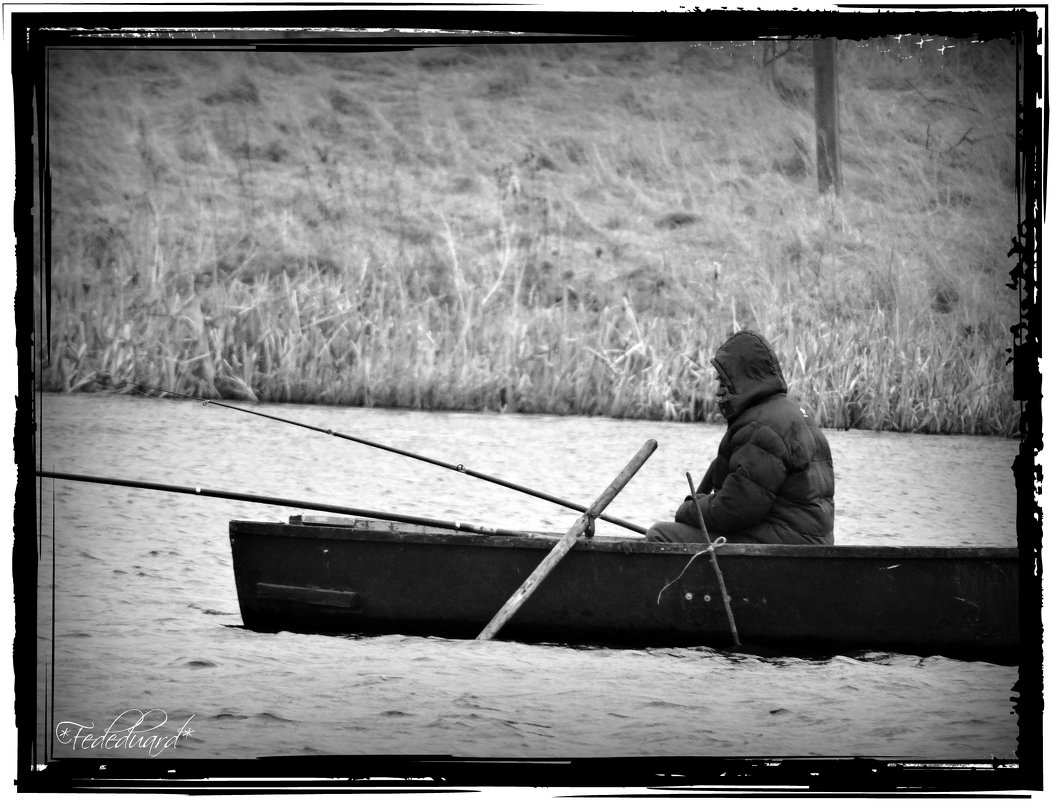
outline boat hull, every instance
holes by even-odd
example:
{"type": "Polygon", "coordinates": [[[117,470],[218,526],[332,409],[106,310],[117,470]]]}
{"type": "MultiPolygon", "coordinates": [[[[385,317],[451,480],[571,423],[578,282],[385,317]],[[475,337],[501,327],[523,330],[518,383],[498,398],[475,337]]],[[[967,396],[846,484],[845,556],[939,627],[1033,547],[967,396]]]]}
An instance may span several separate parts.
{"type": "MultiPolygon", "coordinates": [[[[762,652],[827,655],[865,649],[1016,663],[1020,647],[1017,551],[1009,548],[726,545],[716,551],[742,644],[762,652]]],[[[551,549],[559,537],[540,534],[501,536],[462,533],[372,520],[295,518],[289,524],[231,521],[230,532],[235,577],[244,626],[253,630],[344,633],[393,633],[460,638],[476,636],[551,549]]],[[[650,543],[638,538],[599,537],[579,540],[499,633],[504,639],[629,647],[695,646],[727,647],[732,642],[727,618],[711,559],[695,545],[650,543]]]]}

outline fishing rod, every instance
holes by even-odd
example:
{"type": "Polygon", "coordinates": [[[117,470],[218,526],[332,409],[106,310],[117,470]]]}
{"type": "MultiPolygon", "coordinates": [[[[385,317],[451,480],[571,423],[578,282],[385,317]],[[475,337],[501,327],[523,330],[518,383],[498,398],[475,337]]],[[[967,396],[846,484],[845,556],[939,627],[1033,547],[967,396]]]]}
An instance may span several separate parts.
{"type": "MultiPolygon", "coordinates": [[[[278,422],[285,423],[421,461],[483,480],[580,512],[588,511],[587,507],[552,495],[469,469],[460,464],[456,465],[380,443],[317,426],[218,401],[129,381],[113,382],[106,374],[97,374],[95,380],[100,386],[118,389],[127,386],[141,390],[167,394],[261,417],[278,422]]],[[[630,522],[601,513],[598,518],[642,534],[646,534],[646,529],[630,522]]]]}
{"type": "Polygon", "coordinates": [[[453,530],[476,534],[510,536],[524,536],[524,532],[505,529],[488,528],[464,523],[362,509],[329,504],[195,487],[155,483],[142,481],[41,470],[37,470],[36,474],[41,477],[60,480],[101,484],[190,495],[319,511],[453,530]]]}

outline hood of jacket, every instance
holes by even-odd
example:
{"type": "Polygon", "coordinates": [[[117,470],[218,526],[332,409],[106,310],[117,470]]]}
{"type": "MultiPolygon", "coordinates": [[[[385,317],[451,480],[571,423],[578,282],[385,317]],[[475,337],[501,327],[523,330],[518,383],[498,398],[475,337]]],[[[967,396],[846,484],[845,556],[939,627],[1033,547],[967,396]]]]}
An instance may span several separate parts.
{"type": "Polygon", "coordinates": [[[743,330],[730,337],[718,350],[711,362],[727,387],[727,395],[719,404],[721,412],[729,422],[749,407],[769,396],[787,392],[787,387],[776,355],[767,340],[753,331],[743,330]]]}

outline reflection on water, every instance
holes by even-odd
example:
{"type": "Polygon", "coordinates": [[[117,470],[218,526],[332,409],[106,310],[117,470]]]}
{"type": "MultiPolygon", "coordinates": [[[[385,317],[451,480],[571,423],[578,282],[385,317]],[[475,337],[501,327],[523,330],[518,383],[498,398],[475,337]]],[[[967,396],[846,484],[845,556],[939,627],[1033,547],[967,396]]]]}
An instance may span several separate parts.
{"type": "MultiPolygon", "coordinates": [[[[163,708],[172,731],[193,715],[193,732],[164,756],[252,757],[267,754],[446,754],[523,757],[649,755],[874,755],[940,759],[1012,756],[1017,731],[1010,700],[1016,668],[884,654],[816,660],[730,656],[704,648],[620,650],[398,637],[357,638],[255,633],[241,629],[226,530],[229,519],[285,519],[290,509],[103,486],[42,481],[44,559],[39,570],[41,654],[51,654],[51,553],[55,560],[55,717],[104,727],[127,709],[163,708]]],[[[301,429],[201,404],[138,398],[45,395],[42,402],[43,466],[47,469],[258,493],[505,527],[568,529],[578,513],[447,470],[301,429]]],[[[686,493],[685,471],[702,476],[722,434],[721,426],[588,419],[271,406],[265,411],[407,449],[587,505],[651,436],[660,448],[610,507],[610,513],[643,525],[669,515],[686,493]]],[[[837,542],[847,544],[1014,545],[1014,488],[1010,468],[1018,444],[1007,440],[829,432],[837,476],[837,542]]],[[[599,535],[628,533],[602,522],[599,535]]],[[[72,755],[69,744],[54,743],[57,755],[72,755]]]]}

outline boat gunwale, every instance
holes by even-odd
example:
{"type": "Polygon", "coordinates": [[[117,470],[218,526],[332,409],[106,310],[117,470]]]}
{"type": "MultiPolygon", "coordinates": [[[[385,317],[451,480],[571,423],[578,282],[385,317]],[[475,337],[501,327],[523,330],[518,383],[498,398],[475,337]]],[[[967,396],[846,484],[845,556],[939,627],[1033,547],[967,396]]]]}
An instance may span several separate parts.
{"type": "MultiPolygon", "coordinates": [[[[517,531],[513,534],[497,533],[487,534],[359,518],[349,518],[339,523],[327,518],[325,523],[233,520],[228,524],[231,537],[238,535],[353,541],[365,541],[413,544],[475,546],[490,548],[551,549],[562,535],[545,532],[517,531]]],[[[1018,548],[1005,546],[822,545],[803,545],[727,543],[717,548],[718,556],[793,558],[974,559],[1019,561],[1018,548]]],[[[653,543],[640,537],[598,535],[590,538],[581,538],[574,545],[575,550],[588,552],[690,555],[706,550],[703,543],[653,543]]]]}

